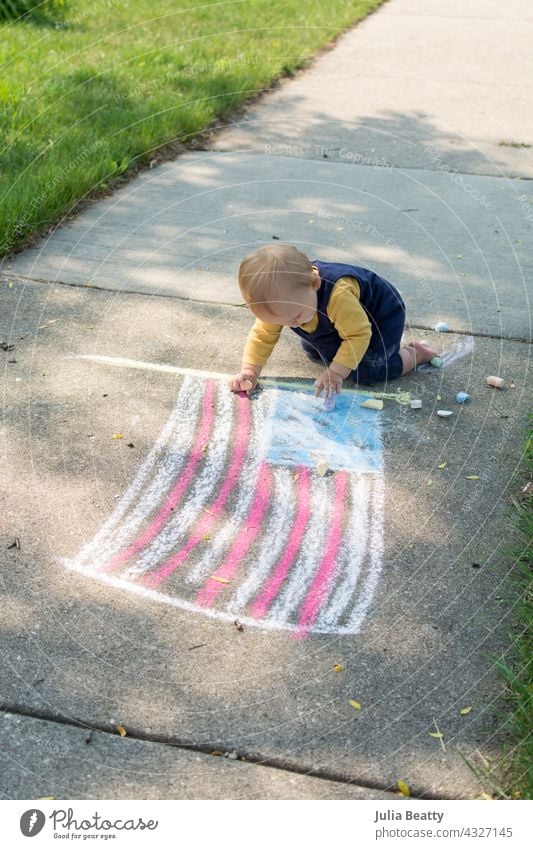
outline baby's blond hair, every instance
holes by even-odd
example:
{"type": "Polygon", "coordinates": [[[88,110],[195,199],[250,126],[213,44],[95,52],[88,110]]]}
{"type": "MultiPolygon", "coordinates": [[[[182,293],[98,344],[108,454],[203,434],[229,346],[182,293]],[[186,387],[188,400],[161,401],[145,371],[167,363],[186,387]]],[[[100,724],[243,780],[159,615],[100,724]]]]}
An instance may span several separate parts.
{"type": "Polygon", "coordinates": [[[301,287],[310,283],[312,279],[312,264],[305,254],[293,246],[281,243],[263,246],[255,250],[240,263],[238,279],[241,292],[247,304],[267,304],[271,302],[284,302],[287,298],[287,294],[296,294],[301,287]]]}

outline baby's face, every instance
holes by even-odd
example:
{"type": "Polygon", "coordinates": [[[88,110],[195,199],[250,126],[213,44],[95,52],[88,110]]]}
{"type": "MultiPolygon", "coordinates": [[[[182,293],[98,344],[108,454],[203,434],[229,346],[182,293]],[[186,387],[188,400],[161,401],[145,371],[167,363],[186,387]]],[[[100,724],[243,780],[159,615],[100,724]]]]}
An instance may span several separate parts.
{"type": "Polygon", "coordinates": [[[310,321],[314,317],[317,307],[317,290],[320,285],[320,276],[316,273],[308,286],[299,287],[296,291],[290,290],[286,292],[285,296],[281,295],[279,301],[251,305],[250,308],[254,315],[262,321],[269,324],[275,324],[292,327],[297,327],[310,321]]]}

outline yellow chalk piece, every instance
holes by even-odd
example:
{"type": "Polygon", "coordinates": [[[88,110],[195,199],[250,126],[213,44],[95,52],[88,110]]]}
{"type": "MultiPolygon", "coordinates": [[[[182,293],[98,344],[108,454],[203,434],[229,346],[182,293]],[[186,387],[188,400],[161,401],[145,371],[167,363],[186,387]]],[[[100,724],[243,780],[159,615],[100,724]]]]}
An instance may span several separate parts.
{"type": "Polygon", "coordinates": [[[55,800],[56,797],[50,796],[45,796],[43,797],[37,797],[39,801],[40,800],[55,800]]]}
{"type": "Polygon", "coordinates": [[[448,463],[444,462],[438,465],[438,469],[444,469],[448,463]]]}
{"type": "Polygon", "coordinates": [[[427,485],[430,486],[431,486],[433,482],[430,478],[428,481],[427,479],[427,485]]]}
{"type": "Polygon", "coordinates": [[[410,797],[410,789],[408,785],[403,781],[398,779],[397,784],[398,789],[402,795],[406,797],[410,797]]]}
{"type": "MultiPolygon", "coordinates": [[[[8,288],[13,288],[13,282],[9,282],[8,284],[8,288]]],[[[40,797],[43,798],[55,798],[53,797],[40,797]]]]}
{"type": "Polygon", "coordinates": [[[465,479],[470,480],[478,480],[481,478],[477,475],[470,475],[465,477],[465,479]]]}
{"type": "Polygon", "coordinates": [[[121,725],[117,725],[117,730],[119,734],[121,737],[125,737],[127,733],[125,728],[121,725]]]}
{"type": "Polygon", "coordinates": [[[382,400],[380,399],[371,398],[364,401],[361,405],[361,407],[366,408],[377,410],[382,410],[384,405],[382,400]]]}
{"type": "Polygon", "coordinates": [[[209,534],[206,534],[202,536],[203,541],[209,541],[210,538],[209,534]]]}
{"type": "Polygon", "coordinates": [[[54,323],[55,323],[60,319],[53,319],[55,320],[51,320],[44,324],[38,327],[38,329],[43,329],[54,323]]]}
{"type": "Polygon", "coordinates": [[[300,473],[298,472],[296,472],[293,476],[293,480],[298,481],[300,477],[300,473]]]}
{"type": "Polygon", "coordinates": [[[342,671],[343,668],[341,664],[337,663],[335,663],[333,667],[334,672],[338,672],[342,671]]]}
{"type": "Polygon", "coordinates": [[[122,434],[116,433],[118,434],[113,434],[113,439],[120,439],[124,438],[122,434]]]}
{"type": "Polygon", "coordinates": [[[329,464],[328,464],[327,460],[323,459],[318,461],[316,468],[317,473],[321,476],[325,475],[329,468],[329,464]]]}
{"type": "Polygon", "coordinates": [[[441,732],[428,732],[429,736],[430,736],[437,739],[442,739],[444,736],[445,735],[441,732]]]}
{"type": "Polygon", "coordinates": [[[229,579],[213,575],[209,577],[211,578],[210,579],[218,582],[226,584],[230,583],[229,579]]]}
{"type": "Polygon", "coordinates": [[[356,701],[352,700],[350,700],[349,703],[354,709],[359,710],[361,709],[361,704],[356,701]]]}
{"type": "Polygon", "coordinates": [[[460,710],[460,714],[462,715],[466,715],[470,713],[472,709],[472,706],[468,706],[461,709],[460,710]]]}

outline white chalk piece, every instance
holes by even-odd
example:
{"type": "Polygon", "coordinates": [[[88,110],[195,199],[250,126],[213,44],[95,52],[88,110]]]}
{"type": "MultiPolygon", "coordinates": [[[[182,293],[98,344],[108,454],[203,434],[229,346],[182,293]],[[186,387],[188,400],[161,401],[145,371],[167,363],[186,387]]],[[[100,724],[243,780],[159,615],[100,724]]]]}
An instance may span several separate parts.
{"type": "Polygon", "coordinates": [[[361,407],[366,408],[377,410],[383,410],[383,401],[380,399],[375,399],[371,398],[366,400],[362,402],[361,407]]]}
{"type": "Polygon", "coordinates": [[[323,477],[327,472],[329,468],[329,462],[325,459],[321,459],[317,462],[316,469],[316,473],[323,477]]]}
{"type": "Polygon", "coordinates": [[[437,415],[441,417],[445,418],[449,417],[453,415],[453,411],[445,410],[437,410],[437,415]]]}
{"type": "Polygon", "coordinates": [[[433,357],[430,361],[431,365],[438,368],[442,367],[443,363],[443,362],[441,358],[437,356],[438,357],[433,357]]]}
{"type": "Polygon", "coordinates": [[[457,403],[462,404],[467,403],[470,399],[470,395],[467,393],[462,391],[458,391],[456,395],[455,399],[457,403]]]}
{"type": "Polygon", "coordinates": [[[418,409],[422,408],[422,401],[418,399],[413,399],[410,403],[411,410],[412,409],[418,409]]]}
{"type": "Polygon", "coordinates": [[[434,326],[434,330],[438,332],[447,332],[449,331],[449,327],[447,323],[443,322],[439,322],[434,326]]]}
{"type": "Polygon", "coordinates": [[[503,378],[496,376],[488,376],[486,379],[486,384],[493,387],[501,389],[505,387],[505,382],[503,378]]]}

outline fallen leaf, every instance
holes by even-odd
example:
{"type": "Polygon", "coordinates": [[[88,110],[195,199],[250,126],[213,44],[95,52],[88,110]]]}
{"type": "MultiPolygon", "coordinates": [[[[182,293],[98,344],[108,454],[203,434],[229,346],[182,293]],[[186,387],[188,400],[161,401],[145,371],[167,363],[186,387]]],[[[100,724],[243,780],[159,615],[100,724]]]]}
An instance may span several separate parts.
{"type": "Polygon", "coordinates": [[[58,321],[60,319],[53,319],[55,320],[51,320],[44,324],[38,327],[38,329],[43,329],[54,323],[58,321]]]}
{"type": "Polygon", "coordinates": [[[202,538],[203,541],[209,541],[210,539],[210,538],[209,534],[204,534],[202,538]]]}
{"type": "Polygon", "coordinates": [[[447,463],[448,462],[444,462],[438,465],[438,469],[444,469],[446,467],[447,463]]]}
{"type": "Polygon", "coordinates": [[[7,546],[8,549],[15,548],[20,550],[20,542],[19,538],[15,538],[15,539],[11,544],[7,546]]]}
{"type": "Polygon", "coordinates": [[[466,715],[470,713],[472,709],[472,706],[468,706],[461,709],[460,710],[460,714],[462,715],[466,715]]]}
{"type": "Polygon", "coordinates": [[[300,473],[298,472],[296,472],[293,476],[293,480],[297,481],[300,477],[300,473]]]}
{"type": "Polygon", "coordinates": [[[341,664],[337,663],[335,663],[333,667],[334,672],[338,672],[342,671],[343,668],[341,664]]]}
{"type": "Polygon", "coordinates": [[[118,434],[113,434],[113,439],[120,439],[124,438],[122,434],[116,433],[118,434]]]}
{"type": "Polygon", "coordinates": [[[221,577],[215,575],[211,575],[210,578],[215,581],[226,584],[230,583],[229,579],[221,577]]]}
{"type": "Polygon", "coordinates": [[[468,475],[470,476],[466,476],[465,479],[470,480],[478,480],[481,478],[477,475],[468,475]]]}
{"type": "Polygon", "coordinates": [[[244,630],[244,626],[237,620],[235,620],[234,623],[235,626],[239,632],[243,632],[244,630]]]}
{"type": "Polygon", "coordinates": [[[443,739],[444,735],[442,732],[428,732],[429,736],[439,739],[443,739]]]}
{"type": "Polygon", "coordinates": [[[127,733],[125,728],[121,725],[117,725],[116,727],[118,732],[121,737],[125,737],[127,733]]]}
{"type": "Polygon", "coordinates": [[[213,756],[224,756],[224,752],[217,750],[215,750],[210,753],[213,756]]]}
{"type": "Polygon", "coordinates": [[[359,710],[361,709],[361,705],[357,701],[351,700],[349,702],[352,707],[357,710],[359,710]]]}
{"type": "Polygon", "coordinates": [[[403,781],[402,780],[398,780],[397,782],[397,786],[400,792],[403,796],[409,797],[410,795],[410,789],[408,785],[403,781]]]}

